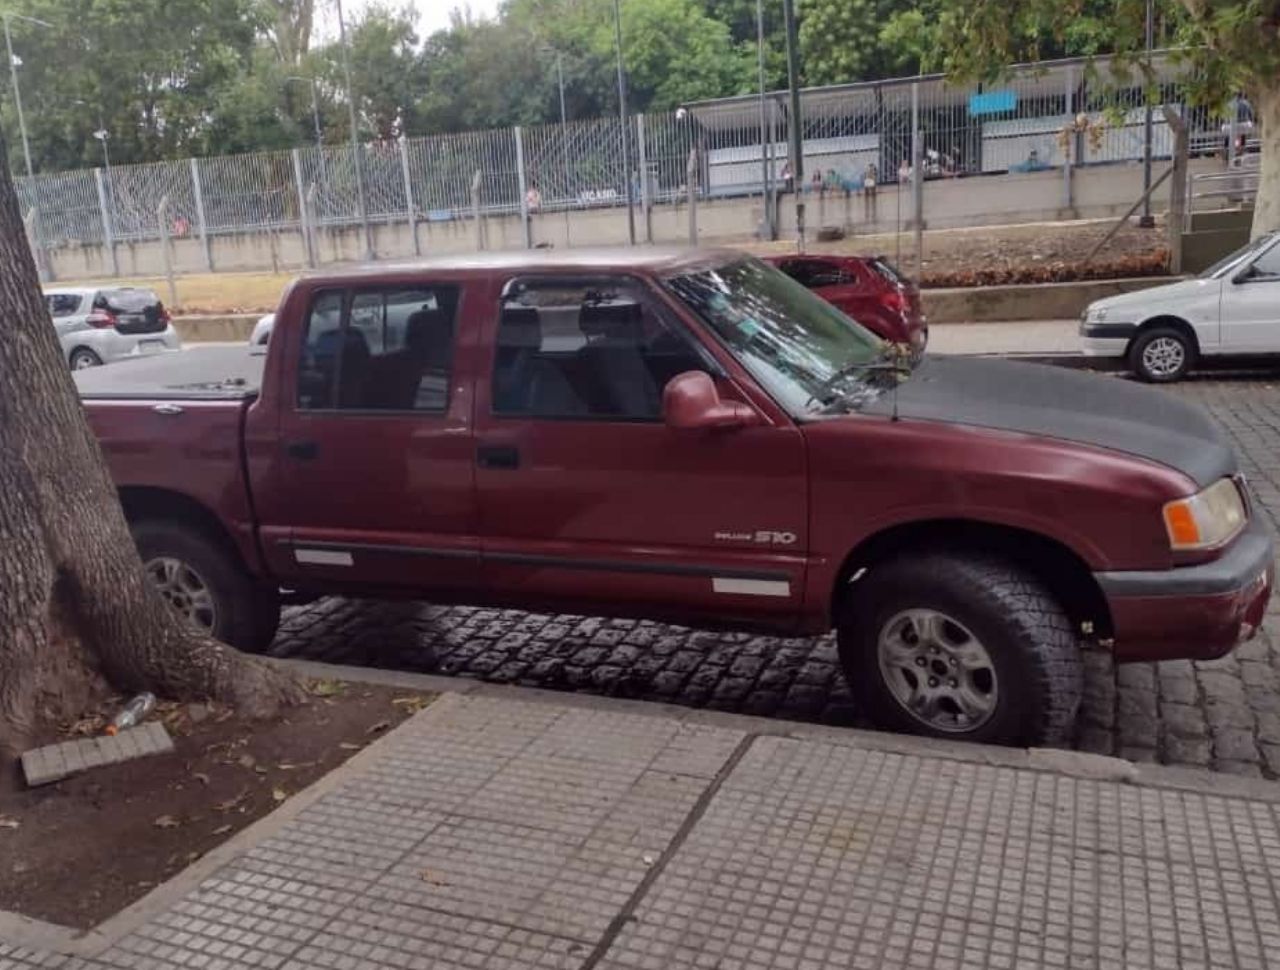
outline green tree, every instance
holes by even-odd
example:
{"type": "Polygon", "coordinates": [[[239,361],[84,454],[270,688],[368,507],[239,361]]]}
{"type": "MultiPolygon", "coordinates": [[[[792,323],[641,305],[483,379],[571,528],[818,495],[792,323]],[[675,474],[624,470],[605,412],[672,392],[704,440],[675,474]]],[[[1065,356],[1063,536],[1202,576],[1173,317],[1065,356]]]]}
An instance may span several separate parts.
{"type": "MultiPolygon", "coordinates": [[[[1235,93],[1243,91],[1253,105],[1262,141],[1261,172],[1253,220],[1253,235],[1280,228],[1280,0],[1156,0],[1159,34],[1164,41],[1181,48],[1186,80],[1194,102],[1219,108],[1235,93]]],[[[932,62],[961,79],[997,78],[1003,65],[1040,56],[1047,44],[1084,47],[1088,53],[1111,50],[1121,71],[1145,78],[1152,101],[1159,97],[1154,81],[1145,70],[1145,0],[1117,0],[1104,6],[1089,0],[938,0],[939,11],[927,40],[932,62]]]]}

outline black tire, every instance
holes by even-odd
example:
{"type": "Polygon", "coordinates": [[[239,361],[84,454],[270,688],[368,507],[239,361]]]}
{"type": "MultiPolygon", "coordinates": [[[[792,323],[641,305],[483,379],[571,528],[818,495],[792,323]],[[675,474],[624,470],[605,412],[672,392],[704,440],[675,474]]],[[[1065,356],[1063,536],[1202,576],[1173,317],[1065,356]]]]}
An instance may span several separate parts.
{"type": "Polygon", "coordinates": [[[1039,582],[1001,559],[937,551],[898,558],[873,568],[853,589],[840,618],[838,636],[840,659],[851,689],[861,707],[876,725],[890,730],[978,742],[1023,746],[1050,745],[1069,741],[1083,690],[1083,666],[1074,627],[1058,603],[1039,582]],[[909,610],[936,611],[959,623],[961,633],[971,633],[985,651],[994,670],[992,710],[984,721],[969,729],[956,725],[944,731],[923,722],[897,699],[880,666],[879,643],[882,630],[891,638],[892,623],[909,610]]]}
{"type": "Polygon", "coordinates": [[[159,559],[171,559],[183,564],[209,592],[212,603],[212,627],[200,625],[218,639],[245,652],[260,653],[269,647],[279,623],[280,605],[278,594],[257,584],[245,571],[233,551],[198,528],[172,520],[144,520],[132,524],[132,533],[145,566],[159,559]]]}
{"type": "Polygon", "coordinates": [[[103,361],[97,353],[88,347],[77,347],[70,353],[68,360],[71,370],[85,369],[103,365],[103,361]]]}
{"type": "Polygon", "coordinates": [[[1195,362],[1196,348],[1193,341],[1182,331],[1173,327],[1155,327],[1140,334],[1131,343],[1128,353],[1129,368],[1142,380],[1151,383],[1170,383],[1181,379],[1195,362]],[[1148,351],[1163,347],[1170,364],[1168,369],[1156,366],[1148,351]],[[1180,354],[1180,363],[1176,363],[1168,354],[1180,354]]]}

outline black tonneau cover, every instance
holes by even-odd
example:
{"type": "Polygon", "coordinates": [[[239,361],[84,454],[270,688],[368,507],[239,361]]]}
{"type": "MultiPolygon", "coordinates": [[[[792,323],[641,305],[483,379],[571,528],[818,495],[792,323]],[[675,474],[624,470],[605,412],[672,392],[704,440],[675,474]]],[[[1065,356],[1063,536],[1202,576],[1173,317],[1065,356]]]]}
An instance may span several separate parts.
{"type": "Polygon", "coordinates": [[[251,348],[246,345],[203,347],[198,345],[179,351],[127,359],[104,366],[75,371],[73,375],[82,400],[238,400],[255,397],[260,390],[265,360],[265,348],[251,348]]]}

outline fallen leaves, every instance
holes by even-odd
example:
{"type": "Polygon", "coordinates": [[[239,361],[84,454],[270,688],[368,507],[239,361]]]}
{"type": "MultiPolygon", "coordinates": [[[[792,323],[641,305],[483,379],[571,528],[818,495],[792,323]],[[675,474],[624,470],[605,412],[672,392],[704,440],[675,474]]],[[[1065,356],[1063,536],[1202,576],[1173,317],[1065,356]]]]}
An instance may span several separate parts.
{"type": "Polygon", "coordinates": [[[331,697],[339,695],[346,691],[347,685],[345,682],[336,680],[319,680],[310,682],[309,689],[313,696],[322,697],[331,697]]]}
{"type": "Polygon", "coordinates": [[[285,801],[288,797],[288,793],[282,788],[276,787],[272,792],[272,798],[277,804],[285,801]]]}
{"type": "Polygon", "coordinates": [[[153,820],[153,826],[162,829],[170,829],[179,827],[180,823],[178,819],[171,815],[162,815],[153,820]]]}
{"type": "Polygon", "coordinates": [[[391,724],[390,720],[382,720],[372,725],[367,729],[366,734],[373,734],[385,731],[390,728],[391,724]]]}
{"type": "Polygon", "coordinates": [[[1068,282],[1081,280],[1155,276],[1166,274],[1169,255],[1167,250],[1162,248],[1145,253],[1133,254],[1089,262],[1036,259],[1033,266],[1023,263],[989,266],[985,268],[942,271],[927,270],[922,274],[921,285],[924,289],[953,287],[958,288],[1056,282],[1068,282]]]}
{"type": "Polygon", "coordinates": [[[431,698],[419,695],[401,697],[392,699],[392,705],[399,707],[411,714],[420,711],[430,703],[431,698]]]}
{"type": "Polygon", "coordinates": [[[214,810],[220,813],[226,813],[235,809],[248,799],[251,793],[251,789],[245,788],[237,795],[230,799],[218,803],[214,805],[214,810]]]}
{"type": "Polygon", "coordinates": [[[422,881],[430,885],[437,886],[448,886],[449,884],[443,875],[431,869],[424,869],[420,874],[422,881]]]}
{"type": "Polygon", "coordinates": [[[20,821],[8,816],[0,816],[0,829],[18,829],[21,825],[20,821]]]}

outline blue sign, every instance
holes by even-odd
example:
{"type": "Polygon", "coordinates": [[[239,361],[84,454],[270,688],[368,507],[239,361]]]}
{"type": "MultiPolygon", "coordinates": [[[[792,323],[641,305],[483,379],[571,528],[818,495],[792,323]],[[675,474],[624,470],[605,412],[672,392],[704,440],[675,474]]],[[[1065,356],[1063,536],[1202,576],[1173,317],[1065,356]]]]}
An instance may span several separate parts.
{"type": "Polygon", "coordinates": [[[1014,111],[1017,105],[1017,93],[1012,90],[986,92],[972,95],[969,102],[969,113],[973,116],[1004,113],[1014,111]]]}

